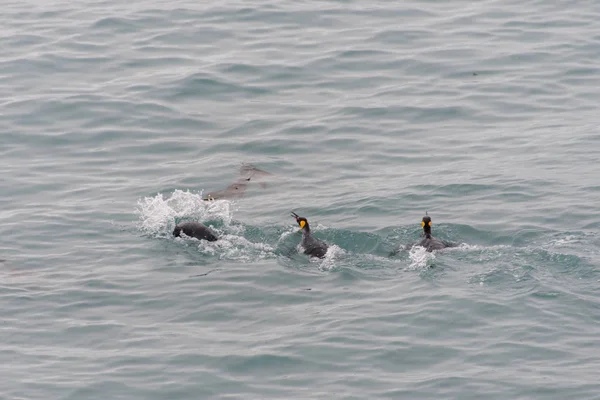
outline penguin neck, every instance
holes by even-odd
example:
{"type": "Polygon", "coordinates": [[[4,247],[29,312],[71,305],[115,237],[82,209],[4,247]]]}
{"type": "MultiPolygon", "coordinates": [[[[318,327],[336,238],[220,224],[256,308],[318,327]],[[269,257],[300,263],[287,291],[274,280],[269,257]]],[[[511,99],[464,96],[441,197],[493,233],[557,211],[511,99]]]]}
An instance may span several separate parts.
{"type": "Polygon", "coordinates": [[[307,222],[302,230],[303,235],[309,235],[310,233],[310,228],[308,224],[307,222]]]}
{"type": "Polygon", "coordinates": [[[425,226],[424,229],[424,236],[429,239],[431,239],[431,227],[427,226],[425,226]]]}

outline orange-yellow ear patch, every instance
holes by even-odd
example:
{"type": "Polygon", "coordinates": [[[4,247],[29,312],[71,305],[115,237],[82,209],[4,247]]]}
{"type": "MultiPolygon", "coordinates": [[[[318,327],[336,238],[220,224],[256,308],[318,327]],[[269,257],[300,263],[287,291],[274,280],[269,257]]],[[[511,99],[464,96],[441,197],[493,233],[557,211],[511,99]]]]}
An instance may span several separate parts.
{"type": "Polygon", "coordinates": [[[422,222],[422,227],[426,226],[425,225],[425,223],[423,220],[422,222]]]}
{"type": "Polygon", "coordinates": [[[300,228],[303,229],[306,224],[306,222],[302,220],[302,221],[299,222],[300,228]]]}
{"type": "Polygon", "coordinates": [[[431,228],[432,225],[432,221],[429,221],[428,224],[431,228]]]}

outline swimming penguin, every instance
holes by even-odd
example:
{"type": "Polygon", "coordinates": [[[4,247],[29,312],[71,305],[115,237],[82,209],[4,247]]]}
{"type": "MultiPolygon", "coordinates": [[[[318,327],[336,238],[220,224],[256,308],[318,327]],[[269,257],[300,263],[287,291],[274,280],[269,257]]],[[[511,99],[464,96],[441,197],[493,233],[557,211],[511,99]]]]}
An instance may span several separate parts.
{"type": "MultiPolygon", "coordinates": [[[[237,181],[230,185],[225,189],[208,193],[203,200],[208,201],[223,199],[232,199],[242,197],[246,190],[251,179],[254,181],[258,181],[263,177],[272,175],[272,174],[263,170],[259,169],[252,165],[243,163],[239,171],[240,177],[237,181]]],[[[260,182],[261,187],[265,189],[266,185],[264,182],[260,182]]]]}
{"type": "Polygon", "coordinates": [[[439,250],[444,248],[453,247],[457,245],[450,242],[443,241],[431,235],[431,230],[432,222],[430,217],[428,216],[426,211],[426,216],[423,217],[422,221],[423,233],[423,237],[417,245],[425,247],[427,251],[431,252],[434,250],[439,250]]]}
{"type": "Polygon", "coordinates": [[[176,226],[172,234],[176,237],[180,237],[182,230],[185,235],[190,237],[194,237],[199,240],[216,241],[218,240],[217,236],[206,226],[198,222],[184,222],[177,225],[176,226]]]}
{"type": "MultiPolygon", "coordinates": [[[[250,181],[251,177],[255,181],[259,181],[260,179],[265,177],[272,176],[272,174],[266,171],[256,168],[254,165],[250,164],[243,163],[239,170],[240,174],[245,180],[250,181]]],[[[266,188],[266,184],[264,182],[260,182],[261,187],[266,188]]]]}
{"type": "Polygon", "coordinates": [[[222,199],[231,199],[241,197],[243,196],[247,188],[250,178],[249,178],[242,181],[238,181],[230,185],[225,189],[208,193],[203,200],[208,201],[222,199]]]}
{"type": "Polygon", "coordinates": [[[313,257],[324,258],[329,246],[325,243],[312,236],[309,225],[307,219],[303,217],[299,217],[296,213],[292,212],[291,214],[296,220],[299,225],[303,235],[301,243],[304,249],[304,253],[308,255],[313,257]]]}

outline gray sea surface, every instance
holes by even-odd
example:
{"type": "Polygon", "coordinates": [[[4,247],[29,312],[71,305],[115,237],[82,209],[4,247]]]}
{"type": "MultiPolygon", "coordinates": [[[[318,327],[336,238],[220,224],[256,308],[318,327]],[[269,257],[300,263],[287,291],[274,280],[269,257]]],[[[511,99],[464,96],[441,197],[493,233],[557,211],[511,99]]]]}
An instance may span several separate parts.
{"type": "Polygon", "coordinates": [[[0,399],[487,399],[600,399],[600,40],[600,3],[596,1],[293,1],[28,1],[3,1],[0,27],[0,399]],[[325,259],[309,259],[299,246],[301,236],[291,212],[307,217],[314,235],[331,245],[325,259]],[[242,197],[204,201],[205,194],[226,188],[240,178],[240,168],[249,164],[272,174],[249,182],[242,197]],[[215,243],[171,236],[176,224],[183,221],[201,221],[221,237],[215,243]],[[434,235],[459,246],[431,253],[416,245],[425,211],[432,218],[434,235]]]}

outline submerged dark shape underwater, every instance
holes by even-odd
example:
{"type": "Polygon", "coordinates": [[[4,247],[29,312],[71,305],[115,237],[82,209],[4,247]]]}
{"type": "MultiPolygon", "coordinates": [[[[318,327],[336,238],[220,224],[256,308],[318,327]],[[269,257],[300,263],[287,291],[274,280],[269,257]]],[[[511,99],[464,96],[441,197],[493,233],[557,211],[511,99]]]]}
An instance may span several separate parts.
{"type": "MultiPolygon", "coordinates": [[[[239,172],[241,177],[235,182],[222,190],[209,192],[203,200],[207,201],[223,199],[231,199],[243,197],[250,182],[253,181],[258,181],[262,178],[273,175],[271,173],[257,168],[253,165],[244,163],[240,168],[239,172]]],[[[260,182],[260,186],[265,189],[266,185],[264,182],[260,182]]]]}

